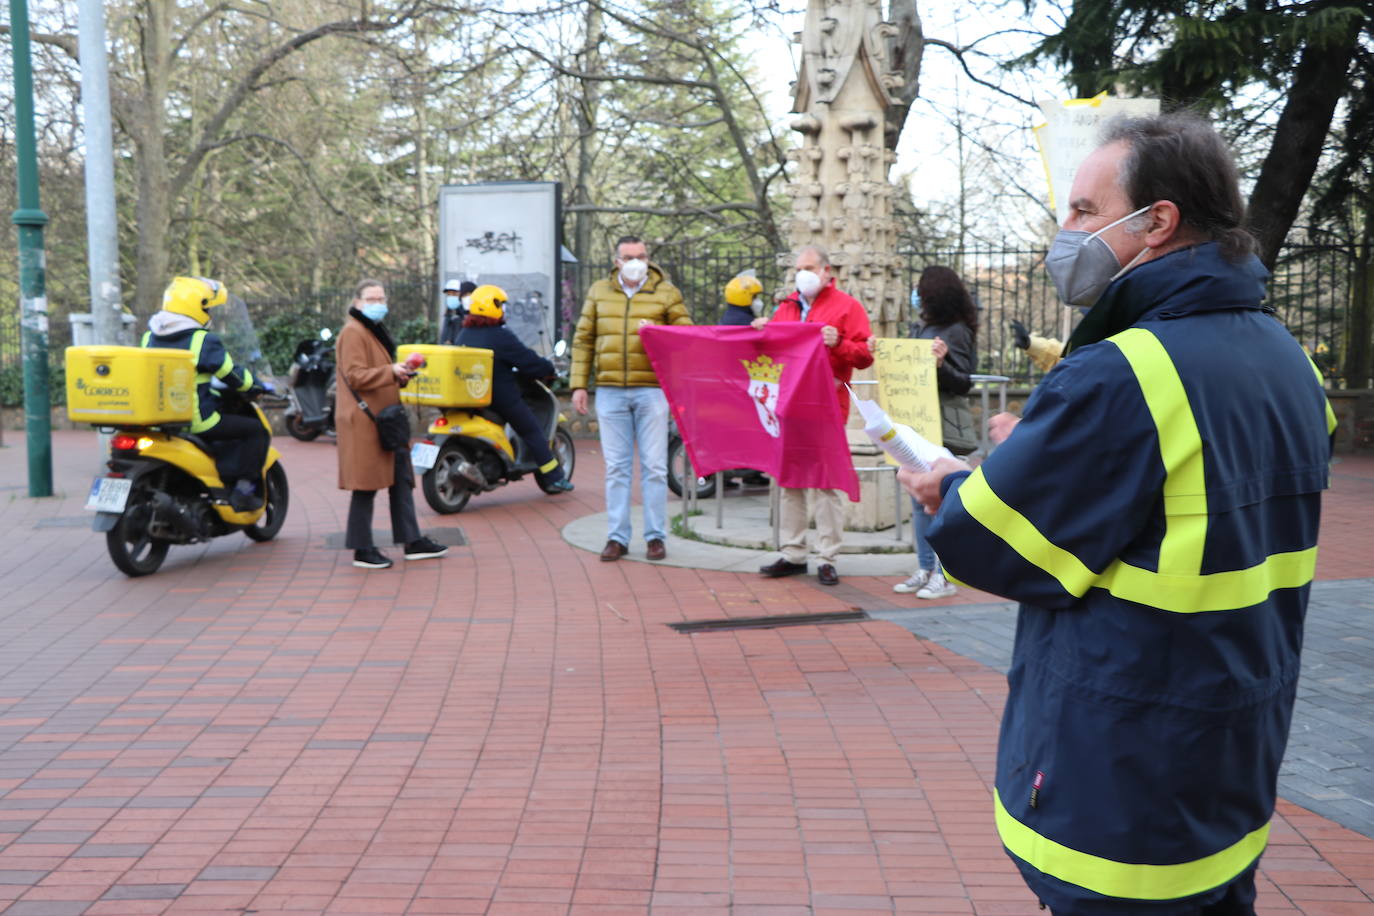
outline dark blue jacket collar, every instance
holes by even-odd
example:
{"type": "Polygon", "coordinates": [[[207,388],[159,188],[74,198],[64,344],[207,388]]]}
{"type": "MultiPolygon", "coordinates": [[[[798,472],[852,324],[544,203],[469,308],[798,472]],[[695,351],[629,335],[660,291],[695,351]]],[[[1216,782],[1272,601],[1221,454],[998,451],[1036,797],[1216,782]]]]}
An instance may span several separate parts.
{"type": "Polygon", "coordinates": [[[1225,259],[1216,242],[1208,242],[1174,251],[1136,267],[1110,285],[1075,330],[1065,352],[1103,340],[1148,318],[1170,319],[1203,312],[1238,309],[1264,310],[1265,283],[1270,274],[1253,254],[1236,261],[1225,259]]]}

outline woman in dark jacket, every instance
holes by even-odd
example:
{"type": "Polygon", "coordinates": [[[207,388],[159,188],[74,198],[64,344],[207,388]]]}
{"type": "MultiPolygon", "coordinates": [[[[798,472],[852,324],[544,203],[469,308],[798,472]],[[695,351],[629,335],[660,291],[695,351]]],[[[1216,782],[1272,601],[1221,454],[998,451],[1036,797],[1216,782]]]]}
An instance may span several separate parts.
{"type": "Polygon", "coordinates": [[[504,307],[507,297],[501,288],[489,284],[477,287],[472,293],[467,315],[455,342],[460,346],[493,350],[493,380],[491,408],[500,414],[525,443],[528,455],[537,465],[536,479],[543,491],[550,496],[575,489],[554,456],[535,416],[521,396],[519,380],[548,378],[556,373],[552,363],[526,346],[505,326],[504,307]]]}
{"type": "MultiPolygon", "coordinates": [[[[968,454],[978,446],[977,430],[965,396],[971,388],[976,359],[976,336],[978,321],[975,306],[963,282],[951,268],[931,265],[922,272],[917,289],[920,308],[920,323],[912,335],[919,339],[931,339],[937,366],[937,384],[941,408],[943,444],[957,455],[968,454]]],[[[945,578],[938,558],[925,537],[932,519],[913,498],[912,512],[919,567],[912,576],[892,588],[897,593],[915,593],[918,598],[929,599],[949,597],[958,591],[945,578]]]]}

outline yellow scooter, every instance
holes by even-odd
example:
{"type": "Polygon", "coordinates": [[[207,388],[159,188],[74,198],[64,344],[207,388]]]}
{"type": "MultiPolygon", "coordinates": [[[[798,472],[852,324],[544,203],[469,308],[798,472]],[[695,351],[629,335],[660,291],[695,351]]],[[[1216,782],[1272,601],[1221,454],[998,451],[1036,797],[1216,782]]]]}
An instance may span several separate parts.
{"type": "MultiPolygon", "coordinates": [[[[69,417],[114,431],[107,473],[95,478],[85,507],[96,512],[92,529],[106,533],[107,550],[116,567],[129,576],[149,575],[160,568],[172,544],[193,544],[240,531],[254,541],[270,541],[282,528],[289,504],[289,487],[279,451],[269,447],[261,474],[262,505],[240,512],[230,504],[230,492],[219,477],[211,444],[187,431],[194,402],[194,369],[187,351],[120,347],[71,347],[67,352],[69,417]]],[[[258,404],[227,390],[221,394],[220,411],[255,417],[270,431],[271,427],[258,404]]]]}
{"type": "MultiPolygon", "coordinates": [[[[415,470],[422,471],[421,485],[427,502],[438,514],[460,513],[475,493],[488,492],[538,470],[518,436],[512,437],[500,415],[489,408],[492,365],[491,350],[447,346],[405,345],[398,348],[399,359],[417,352],[425,357],[425,363],[400,396],[404,402],[440,408],[441,414],[429,425],[426,436],[411,449],[415,470]]],[[[567,478],[571,479],[575,463],[575,447],[555,394],[539,381],[522,382],[522,397],[534,414],[567,478]]]]}

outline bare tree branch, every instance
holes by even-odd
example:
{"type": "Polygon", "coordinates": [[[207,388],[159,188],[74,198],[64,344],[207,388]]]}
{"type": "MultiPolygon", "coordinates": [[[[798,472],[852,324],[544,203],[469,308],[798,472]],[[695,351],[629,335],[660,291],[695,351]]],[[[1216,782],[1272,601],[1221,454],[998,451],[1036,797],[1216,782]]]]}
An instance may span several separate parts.
{"type": "Polygon", "coordinates": [[[978,76],[971,70],[965,57],[967,48],[961,48],[945,40],[927,37],[924,43],[945,49],[955,56],[966,74],[974,82],[1029,107],[1038,109],[1038,105],[1034,102],[1026,99],[978,76]]]}

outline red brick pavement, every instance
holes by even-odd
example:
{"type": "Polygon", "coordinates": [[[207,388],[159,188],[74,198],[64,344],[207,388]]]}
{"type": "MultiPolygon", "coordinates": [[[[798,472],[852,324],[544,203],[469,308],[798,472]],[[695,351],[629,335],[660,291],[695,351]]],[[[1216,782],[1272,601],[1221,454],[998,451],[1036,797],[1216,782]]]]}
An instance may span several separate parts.
{"type": "MultiPolygon", "coordinates": [[[[701,914],[1038,913],[997,841],[989,812],[989,782],[1004,681],[997,673],[883,622],[683,636],[663,625],[686,619],[844,609],[844,596],[802,582],[599,560],[565,545],[558,533],[567,520],[602,509],[595,443],[582,442],[577,493],[545,499],[528,483],[477,498],[461,516],[421,515],[425,527],[460,526],[472,542],[444,559],[366,573],[322,541],[342,528],[345,497],[334,488],[333,446],[278,441],[293,485],[291,512],[280,540],[260,546],[236,536],[197,548],[175,548],[157,576],[128,581],[111,568],[100,537],[81,527],[35,527],[41,520],[78,518],[93,464],[88,433],[57,434],[59,499],[26,499],[22,437],[8,433],[0,464],[0,520],[13,535],[0,544],[0,792],[0,897],[10,914],[268,913],[701,914]]],[[[1287,803],[1281,806],[1261,879],[1262,913],[1374,913],[1374,842],[1287,803]]],[[[1339,465],[1323,531],[1323,577],[1368,575],[1368,519],[1374,506],[1374,460],[1339,465]]],[[[889,581],[847,577],[846,584],[890,599],[889,581]]]]}

